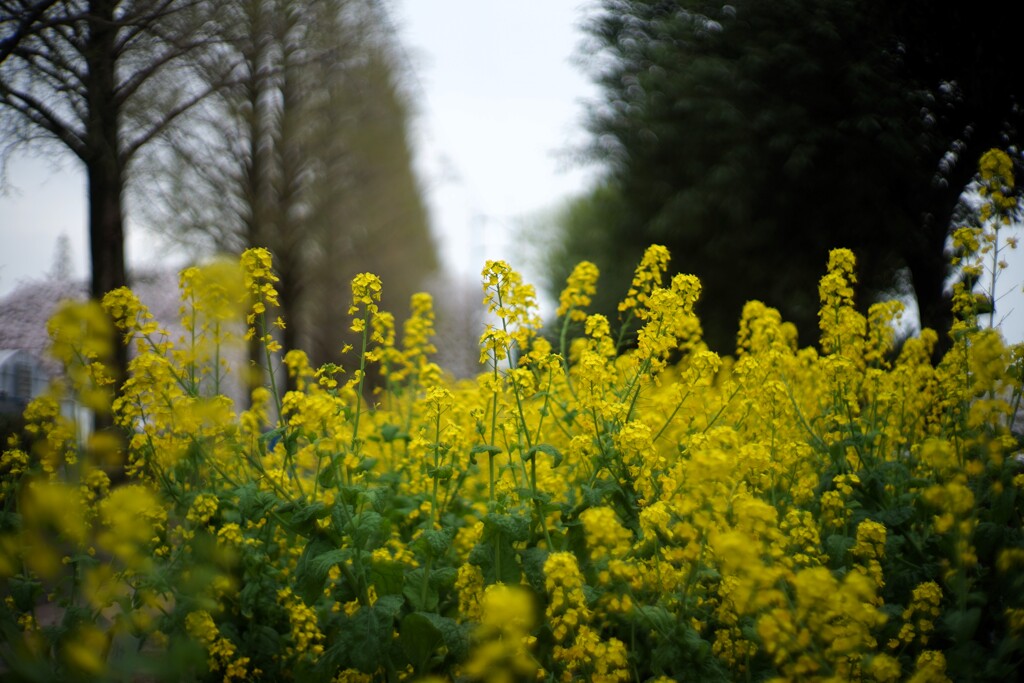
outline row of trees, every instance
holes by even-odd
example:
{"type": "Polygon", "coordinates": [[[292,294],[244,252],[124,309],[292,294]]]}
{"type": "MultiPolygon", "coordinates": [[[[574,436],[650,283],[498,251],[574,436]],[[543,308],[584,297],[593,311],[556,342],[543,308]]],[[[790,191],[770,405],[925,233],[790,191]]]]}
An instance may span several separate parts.
{"type": "MultiPolygon", "coordinates": [[[[354,273],[369,270],[388,278],[388,303],[398,311],[437,266],[425,209],[413,167],[408,135],[409,103],[403,89],[403,63],[386,14],[375,0],[323,0],[256,2],[246,0],[225,6],[237,36],[230,44],[232,62],[238,65],[236,86],[205,102],[188,129],[179,129],[154,166],[158,201],[150,203],[150,222],[184,245],[238,254],[248,246],[265,245],[273,251],[280,281],[280,302],[289,326],[282,332],[284,348],[304,348],[317,364],[336,360],[346,331],[347,287],[354,273]],[[182,206],[182,197],[196,198],[182,206]]],[[[206,82],[212,85],[219,75],[208,72],[206,82]]]]}
{"type": "Polygon", "coordinates": [[[69,151],[80,160],[87,176],[93,297],[128,283],[123,252],[126,196],[142,217],[197,253],[236,252],[253,245],[269,246],[280,269],[282,313],[289,322],[284,344],[308,349],[317,361],[338,360],[348,277],[361,270],[375,270],[387,278],[393,308],[437,266],[424,206],[413,170],[408,135],[410,114],[400,49],[381,3],[375,0],[0,0],[0,135],[6,155],[27,145],[49,145],[48,151],[69,151]]]}
{"type": "Polygon", "coordinates": [[[970,217],[962,195],[971,187],[980,154],[993,146],[1016,151],[1024,122],[1024,83],[1012,77],[1017,55],[1015,28],[1002,14],[1011,3],[998,2],[981,11],[958,2],[855,0],[735,0],[728,4],[699,0],[602,0],[587,24],[589,65],[603,95],[587,121],[594,138],[588,155],[609,169],[602,184],[567,208],[560,219],[564,239],[548,267],[557,283],[581,257],[596,261],[609,281],[604,291],[625,291],[630,273],[620,265],[635,262],[647,243],[663,243],[674,253],[674,268],[701,276],[705,290],[700,311],[709,343],[717,350],[731,352],[741,306],[747,299],[760,298],[798,325],[803,342],[817,338],[815,283],[830,247],[843,246],[855,250],[866,295],[901,293],[917,298],[922,324],[940,330],[949,329],[947,236],[953,225],[970,217]]]}
{"type": "MultiPolygon", "coordinates": [[[[609,169],[603,183],[564,212],[564,243],[551,254],[554,288],[582,257],[596,261],[605,273],[608,311],[644,246],[657,241],[672,249],[676,268],[698,274],[706,286],[702,314],[708,340],[717,350],[730,350],[740,308],[747,298],[761,298],[797,324],[806,340],[816,335],[814,283],[827,249],[841,244],[856,250],[867,292],[912,294],[919,305],[922,324],[944,330],[948,321],[946,241],[951,226],[969,214],[963,201],[981,151],[995,146],[1015,150],[1020,135],[1024,86],[1006,75],[1015,55],[1011,22],[999,21],[1000,3],[981,14],[953,2],[825,0],[736,1],[728,6],[701,0],[603,0],[587,24],[593,73],[605,96],[588,121],[594,141],[589,154],[609,169]]],[[[288,346],[305,347],[317,362],[330,359],[341,342],[343,306],[334,301],[356,269],[375,270],[388,280],[392,310],[436,265],[422,200],[411,169],[402,60],[379,0],[0,0],[0,136],[8,152],[24,144],[52,143],[79,158],[88,176],[93,295],[124,284],[124,197],[130,188],[149,220],[196,249],[237,251],[254,243],[271,247],[279,267],[288,346]]]]}

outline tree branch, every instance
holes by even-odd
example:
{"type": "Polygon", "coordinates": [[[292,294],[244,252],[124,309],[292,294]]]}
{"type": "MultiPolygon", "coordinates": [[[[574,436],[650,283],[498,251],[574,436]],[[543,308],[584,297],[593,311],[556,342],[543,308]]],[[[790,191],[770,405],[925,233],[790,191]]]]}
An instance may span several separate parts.
{"type": "Polygon", "coordinates": [[[71,151],[84,160],[87,149],[83,133],[74,130],[74,126],[62,120],[59,115],[34,96],[26,92],[21,91],[0,83],[0,104],[11,108],[23,116],[34,125],[46,131],[66,145],[71,151]]]}
{"type": "Polygon", "coordinates": [[[128,78],[120,83],[116,88],[115,100],[119,106],[123,104],[132,97],[144,83],[160,72],[164,67],[178,59],[182,59],[190,52],[201,47],[213,45],[217,42],[213,39],[205,39],[188,45],[183,48],[179,47],[168,48],[161,54],[152,58],[146,65],[146,67],[137,71],[128,78]]]}
{"type": "MultiPolygon", "coordinates": [[[[19,23],[16,30],[11,35],[0,40],[0,64],[2,64],[26,37],[35,33],[39,29],[37,22],[44,17],[51,7],[60,3],[62,0],[45,0],[31,5],[19,23]]],[[[13,9],[9,9],[10,17],[18,16],[13,9]]],[[[7,10],[8,3],[4,3],[4,9],[7,10]]]]}
{"type": "Polygon", "coordinates": [[[213,93],[221,88],[224,84],[213,84],[195,94],[190,98],[180,103],[164,114],[158,121],[154,122],[152,127],[133,140],[126,142],[122,152],[122,162],[126,165],[138,151],[142,147],[165,131],[177,118],[191,109],[213,93]]]}

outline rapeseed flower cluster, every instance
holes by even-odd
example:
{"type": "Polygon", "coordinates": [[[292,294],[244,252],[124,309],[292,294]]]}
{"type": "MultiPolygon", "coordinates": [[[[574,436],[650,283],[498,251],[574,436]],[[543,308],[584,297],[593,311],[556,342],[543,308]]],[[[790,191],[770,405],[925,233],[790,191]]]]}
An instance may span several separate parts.
{"type": "Polygon", "coordinates": [[[537,640],[531,634],[536,622],[531,595],[522,588],[498,583],[487,587],[482,596],[480,608],[481,620],[473,635],[474,643],[470,656],[461,671],[469,680],[502,683],[533,680],[538,672],[538,665],[532,652],[537,640]]]}
{"type": "Polygon", "coordinates": [[[560,295],[559,300],[559,306],[556,312],[557,317],[566,317],[573,322],[583,322],[586,318],[585,309],[591,304],[592,298],[596,293],[599,270],[596,265],[588,261],[583,261],[576,265],[567,280],[567,284],[560,295]]]}
{"type": "Polygon", "coordinates": [[[647,249],[615,321],[590,311],[598,268],[584,262],[570,275],[552,328],[540,323],[534,290],[504,261],[489,261],[481,275],[488,319],[479,341],[484,372],[470,380],[452,381],[432,362],[434,315],[430,296],[414,295],[405,324],[380,307],[384,283],[365,272],[353,279],[351,314],[361,347],[320,368],[275,340],[276,276],[267,250],[248,250],[237,265],[220,262],[182,272],[181,330],[172,335],[127,288],[108,294],[103,304],[133,352],[128,374],[110,407],[123,439],[100,434],[84,442],[59,402],[74,393],[97,405],[110,389],[96,311],[64,312],[50,326],[56,354],[68,369],[66,384],[29,405],[27,439],[10,441],[0,455],[0,671],[16,680],[349,680],[626,681],[711,680],[892,681],[1009,680],[1024,663],[1024,463],[1020,419],[1024,354],[984,323],[983,273],[1006,234],[1013,177],[996,153],[983,160],[984,226],[956,233],[962,272],[954,328],[897,339],[898,303],[857,309],[854,255],[833,250],[820,285],[820,344],[803,346],[777,310],[757,301],[743,307],[734,356],[720,356],[704,346],[695,310],[701,283],[689,275],[666,276],[670,254],[661,246],[647,249]],[[269,372],[240,407],[222,389],[232,372],[223,351],[246,335],[263,345],[266,367],[288,370],[288,391],[269,372]],[[932,359],[940,334],[950,334],[951,349],[938,362],[932,359]],[[374,390],[363,380],[372,367],[384,382],[374,390]]]}
{"type": "MultiPolygon", "coordinates": [[[[188,614],[185,619],[185,628],[187,633],[201,644],[207,652],[211,668],[217,668],[223,670],[223,681],[228,682],[236,680],[245,681],[250,673],[247,669],[249,662],[249,657],[236,657],[237,648],[231,640],[221,636],[214,621],[209,613],[205,611],[196,611],[188,614]]],[[[259,674],[259,670],[251,672],[254,676],[259,674]]]]}

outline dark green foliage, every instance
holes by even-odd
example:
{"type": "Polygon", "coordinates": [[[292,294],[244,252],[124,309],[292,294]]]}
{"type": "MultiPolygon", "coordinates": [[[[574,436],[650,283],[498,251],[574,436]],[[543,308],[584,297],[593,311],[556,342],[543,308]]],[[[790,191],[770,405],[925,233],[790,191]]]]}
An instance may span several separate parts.
{"type": "MultiPolygon", "coordinates": [[[[817,338],[815,282],[829,248],[844,245],[857,253],[865,305],[876,295],[896,291],[917,296],[923,324],[942,331],[948,327],[946,236],[963,191],[973,179],[976,160],[989,147],[1015,148],[1020,131],[1022,82],[1007,75],[1015,62],[1011,24],[998,19],[1005,2],[980,12],[956,3],[825,0],[738,1],[725,5],[698,0],[605,0],[586,26],[594,41],[592,70],[604,96],[588,120],[594,139],[590,154],[609,168],[607,182],[571,206],[562,218],[565,244],[552,269],[556,292],[572,264],[587,257],[602,269],[603,291],[620,297],[629,284],[627,268],[648,243],[665,244],[674,256],[673,270],[699,275],[705,290],[699,311],[710,346],[731,353],[741,307],[747,299],[761,299],[798,325],[804,345],[817,338]]],[[[595,310],[614,313],[614,299],[601,299],[595,310]]]]}

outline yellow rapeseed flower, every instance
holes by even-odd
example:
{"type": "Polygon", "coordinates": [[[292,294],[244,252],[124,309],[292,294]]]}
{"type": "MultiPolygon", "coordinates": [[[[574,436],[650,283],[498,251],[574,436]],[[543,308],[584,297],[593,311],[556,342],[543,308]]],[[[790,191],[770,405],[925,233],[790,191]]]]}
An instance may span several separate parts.
{"type": "Polygon", "coordinates": [[[590,305],[592,298],[596,292],[596,286],[599,273],[597,266],[588,261],[582,261],[575,266],[567,279],[567,283],[559,297],[559,306],[556,312],[556,316],[561,317],[568,315],[571,321],[580,322],[585,321],[587,314],[582,310],[590,305]]]}

